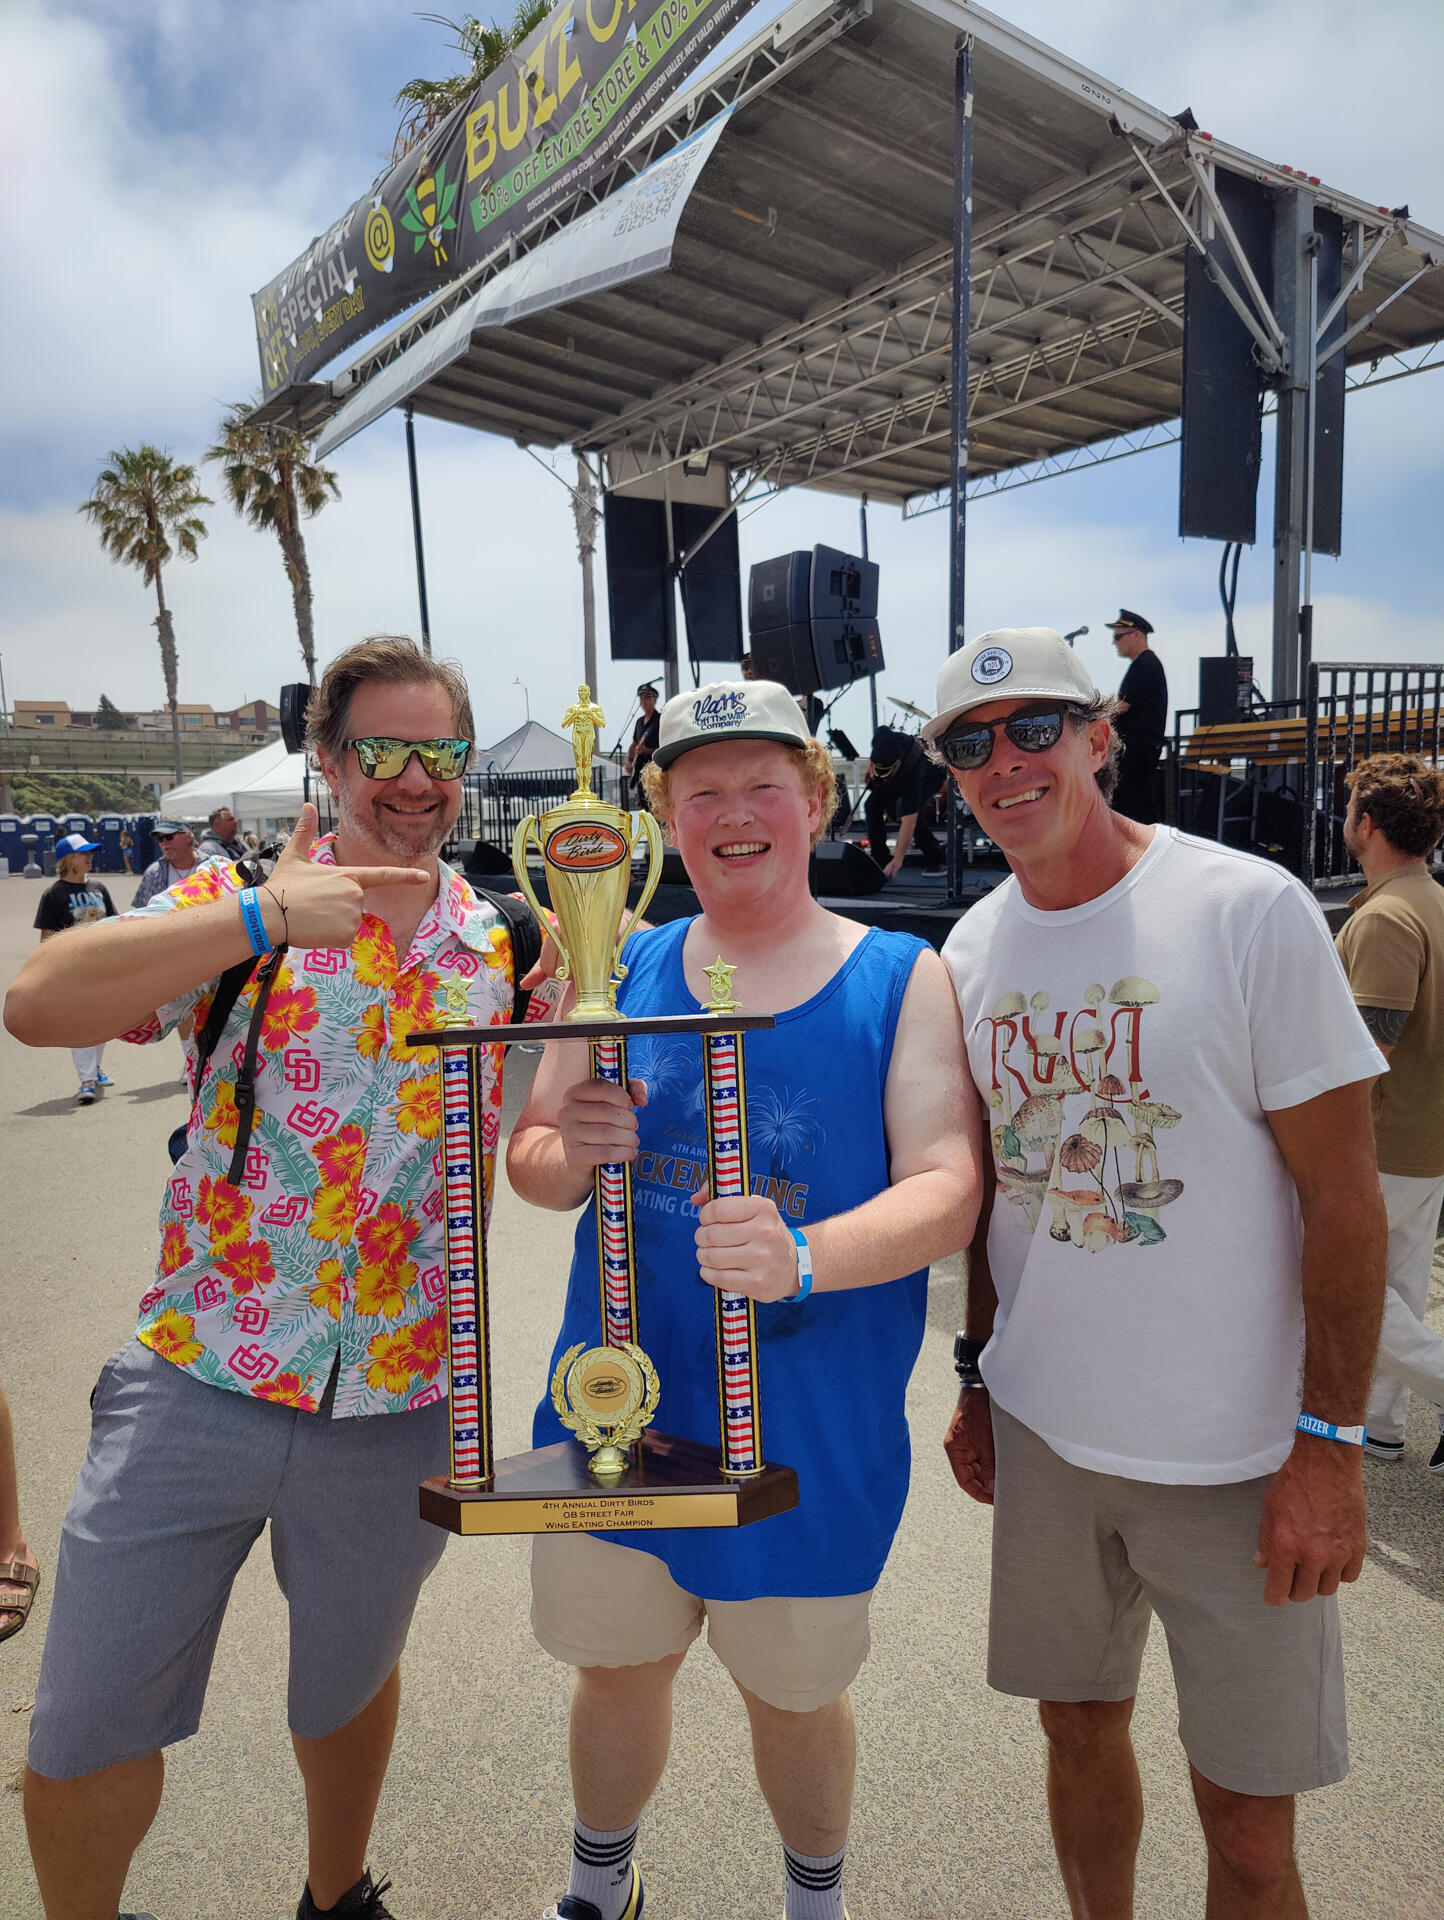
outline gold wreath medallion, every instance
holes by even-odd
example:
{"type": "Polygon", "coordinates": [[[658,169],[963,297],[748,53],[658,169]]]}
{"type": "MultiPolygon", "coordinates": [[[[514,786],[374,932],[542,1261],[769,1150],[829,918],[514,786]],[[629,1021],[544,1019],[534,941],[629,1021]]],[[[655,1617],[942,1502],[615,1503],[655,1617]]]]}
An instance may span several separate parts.
{"type": "Polygon", "coordinates": [[[579,1342],[561,1356],[554,1372],[550,1395],[559,1419],[589,1449],[589,1468],[597,1478],[618,1477],[628,1463],[627,1452],[654,1416],[660,1392],[657,1374],[647,1355],[635,1343],[587,1348],[579,1342]]]}

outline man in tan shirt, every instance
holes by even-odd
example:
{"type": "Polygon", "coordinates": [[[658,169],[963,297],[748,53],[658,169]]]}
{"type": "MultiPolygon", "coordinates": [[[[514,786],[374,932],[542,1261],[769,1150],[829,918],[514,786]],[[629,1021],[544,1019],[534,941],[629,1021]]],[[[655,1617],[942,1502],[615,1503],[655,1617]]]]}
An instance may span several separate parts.
{"type": "Polygon", "coordinates": [[[1336,942],[1357,1006],[1391,1069],[1374,1083],[1372,1102],[1380,1175],[1389,1224],[1386,1302],[1375,1375],[1366,1414],[1368,1452],[1396,1460],[1404,1449],[1404,1425],[1410,1389],[1429,1398],[1439,1416],[1441,1436],[1428,1467],[1444,1474],[1444,1340],[1424,1323],[1436,1237],[1444,1200],[1444,891],[1431,874],[1428,861],[1444,832],[1444,775],[1417,756],[1384,753],[1362,761],[1349,777],[1350,797],[1344,827],[1345,844],[1362,868],[1366,884],[1336,942]]]}

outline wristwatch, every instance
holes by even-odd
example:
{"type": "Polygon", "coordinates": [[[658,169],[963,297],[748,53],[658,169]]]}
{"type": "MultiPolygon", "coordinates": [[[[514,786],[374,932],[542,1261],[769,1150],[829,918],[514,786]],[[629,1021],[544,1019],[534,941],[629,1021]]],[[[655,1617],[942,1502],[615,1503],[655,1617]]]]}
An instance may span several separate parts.
{"type": "Polygon", "coordinates": [[[986,1389],[979,1367],[979,1359],[987,1343],[983,1340],[971,1340],[960,1330],[955,1337],[953,1352],[955,1369],[963,1388],[986,1389]]]}

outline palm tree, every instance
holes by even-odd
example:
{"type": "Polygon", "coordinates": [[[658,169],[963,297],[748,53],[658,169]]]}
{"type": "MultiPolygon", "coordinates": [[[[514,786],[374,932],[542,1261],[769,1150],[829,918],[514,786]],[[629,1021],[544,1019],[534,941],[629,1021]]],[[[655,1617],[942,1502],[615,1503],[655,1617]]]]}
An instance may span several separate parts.
{"type": "Polygon", "coordinates": [[[193,466],[175,463],[168,454],[146,443],[135,449],[112,450],[88,500],[78,509],[95,524],[102,547],[115,562],[137,566],[147,586],[154,584],[158,606],[156,622],[171,721],[175,784],[182,784],[179,714],[177,708],[177,659],[172,617],[164,597],[162,569],[174,556],[193,560],[208,530],[197,511],[213,502],[197,490],[197,473],[193,466]]]}
{"type": "Polygon", "coordinates": [[[257,529],[276,532],[292,592],[300,647],[309,682],[316,682],[311,578],[300,521],[317,515],[329,497],[340,498],[336,474],[311,461],[311,442],[305,435],[282,425],[256,423],[254,402],[235,402],[222,420],[217,441],[204,456],[221,464],[227,493],[235,510],[257,529]]]}
{"type": "Polygon", "coordinates": [[[466,64],[463,71],[441,80],[413,79],[400,88],[394,104],[406,109],[393,146],[393,164],[422,143],[453,110],[471,97],[476,88],[529,36],[551,11],[550,0],[518,0],[509,27],[482,22],[475,14],[465,14],[459,23],[437,14],[424,14],[419,17],[450,30],[454,46],[466,64]]]}

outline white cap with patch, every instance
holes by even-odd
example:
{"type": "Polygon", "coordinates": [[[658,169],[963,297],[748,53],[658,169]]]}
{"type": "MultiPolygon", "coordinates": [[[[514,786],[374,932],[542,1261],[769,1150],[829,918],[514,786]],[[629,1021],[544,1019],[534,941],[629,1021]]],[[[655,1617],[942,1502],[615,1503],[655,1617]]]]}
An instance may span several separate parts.
{"type": "Polygon", "coordinates": [[[940,670],[937,683],[937,717],[922,728],[923,737],[934,745],[955,721],[971,709],[1003,698],[1054,699],[1074,704],[1087,704],[1098,697],[1098,690],[1077,652],[1054,630],[1043,627],[999,629],[985,634],[949,657],[940,670]]]}
{"type": "Polygon", "coordinates": [[[671,698],[661,711],[658,745],[652,763],[663,769],[689,750],[727,740],[748,739],[772,741],[803,749],[811,737],[795,698],[781,684],[765,680],[709,683],[671,698]]]}

